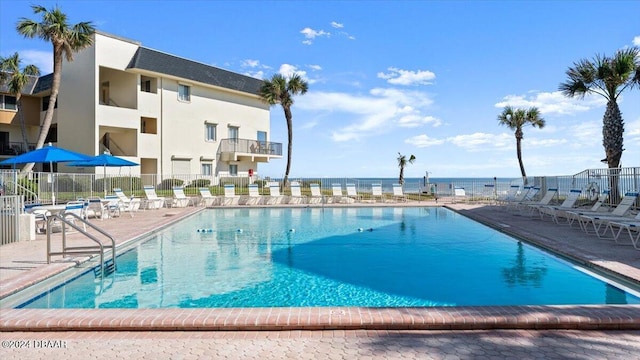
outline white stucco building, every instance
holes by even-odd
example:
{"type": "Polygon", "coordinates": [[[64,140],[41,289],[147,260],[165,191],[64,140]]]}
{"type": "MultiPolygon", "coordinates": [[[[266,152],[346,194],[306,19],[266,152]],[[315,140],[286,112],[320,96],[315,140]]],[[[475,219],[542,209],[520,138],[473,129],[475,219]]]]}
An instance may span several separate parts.
{"type": "MultiPolygon", "coordinates": [[[[59,146],[82,153],[96,155],[108,150],[112,154],[141,164],[130,169],[132,174],[161,174],[165,177],[190,175],[211,176],[249,176],[250,169],[255,176],[259,173],[258,164],[282,157],[282,143],[271,142],[269,105],[261,101],[258,92],[262,80],[218,68],[144,47],[137,42],[98,32],[91,47],[75,54],[72,62],[65,62],[55,116],[49,138],[59,146]]],[[[23,104],[29,142],[35,143],[45,111],[51,84],[51,74],[38,79],[24,89],[23,104]]],[[[0,112],[0,160],[11,156],[15,149],[24,150],[19,122],[15,110],[3,105],[0,112]]],[[[59,172],[103,172],[102,168],[75,168],[58,165],[59,172]]],[[[10,104],[11,98],[5,87],[0,87],[0,93],[10,104]]]]}

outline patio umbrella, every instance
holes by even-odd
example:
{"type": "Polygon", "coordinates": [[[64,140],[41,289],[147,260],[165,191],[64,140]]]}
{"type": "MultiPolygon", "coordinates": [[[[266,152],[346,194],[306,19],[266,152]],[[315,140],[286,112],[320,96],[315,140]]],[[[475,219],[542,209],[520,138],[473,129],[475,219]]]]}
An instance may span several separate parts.
{"type": "MultiPolygon", "coordinates": [[[[53,174],[53,163],[79,161],[83,161],[91,159],[91,157],[86,155],[62,148],[56,147],[49,143],[47,146],[28,152],[0,162],[3,165],[14,165],[14,169],[16,164],[37,163],[49,163],[51,174],[53,174]]],[[[55,205],[55,197],[52,189],[52,201],[55,205]]]]}
{"type": "Polygon", "coordinates": [[[140,164],[105,153],[83,161],[75,161],[68,164],[68,166],[87,167],[94,167],[103,166],[104,179],[103,177],[104,184],[103,186],[105,198],[107,194],[106,179],[106,167],[138,166],[140,164]]]}

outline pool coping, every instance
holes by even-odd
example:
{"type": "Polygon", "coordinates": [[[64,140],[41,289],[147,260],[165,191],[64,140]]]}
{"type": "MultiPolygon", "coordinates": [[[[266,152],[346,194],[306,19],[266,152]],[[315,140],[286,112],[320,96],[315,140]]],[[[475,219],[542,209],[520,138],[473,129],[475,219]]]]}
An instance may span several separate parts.
{"type": "MultiPolygon", "coordinates": [[[[262,331],[311,330],[470,330],[493,329],[540,329],[613,330],[617,329],[640,330],[640,305],[556,305],[552,306],[486,306],[378,308],[360,307],[240,308],[196,309],[0,309],[0,332],[39,331],[262,331]]],[[[194,214],[194,212],[172,218],[164,226],[123,242],[116,248],[121,249],[174,222],[194,214]]],[[[29,278],[49,278],[75,265],[66,263],[50,267],[49,272],[56,268],[55,273],[33,272],[29,278]]],[[[587,259],[567,255],[586,264],[592,263],[587,259]]],[[[510,235],[523,238],[522,234],[509,231],[510,235]]],[[[487,219],[470,218],[487,224],[487,219]]],[[[524,236],[525,241],[537,243],[524,236]]],[[[557,249],[549,248],[553,253],[558,253],[557,249]]],[[[418,204],[414,206],[430,206],[423,204],[418,204]]],[[[462,214],[460,209],[453,210],[462,214]]]]}

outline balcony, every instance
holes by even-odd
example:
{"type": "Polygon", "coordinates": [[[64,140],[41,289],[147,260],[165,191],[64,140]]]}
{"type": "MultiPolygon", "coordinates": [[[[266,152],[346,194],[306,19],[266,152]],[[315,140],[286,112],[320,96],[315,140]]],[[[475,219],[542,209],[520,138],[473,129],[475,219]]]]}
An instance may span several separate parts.
{"type": "Polygon", "coordinates": [[[277,159],[282,158],[282,143],[269,142],[265,141],[260,141],[253,139],[222,139],[220,142],[219,152],[222,161],[236,161],[247,160],[253,162],[267,162],[271,159],[277,159]]]}
{"type": "Polygon", "coordinates": [[[23,142],[7,142],[9,143],[0,142],[0,155],[6,155],[13,156],[22,154],[35,149],[36,143],[28,143],[28,149],[25,149],[23,142]]]}

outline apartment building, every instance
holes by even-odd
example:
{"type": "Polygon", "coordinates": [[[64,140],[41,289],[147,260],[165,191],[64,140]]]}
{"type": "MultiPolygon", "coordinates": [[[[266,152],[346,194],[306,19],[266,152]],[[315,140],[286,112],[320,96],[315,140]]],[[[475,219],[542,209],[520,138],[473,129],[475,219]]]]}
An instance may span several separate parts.
{"type": "MultiPolygon", "coordinates": [[[[262,80],[218,68],[144,47],[140,43],[97,31],[92,46],[74,55],[74,61],[63,65],[62,79],[55,116],[48,140],[59,146],[82,153],[96,155],[108,150],[111,154],[141,164],[130,169],[132,174],[155,174],[167,177],[194,174],[204,177],[217,177],[258,175],[258,164],[282,158],[282,143],[271,142],[269,108],[257,95],[262,80]]],[[[26,88],[22,99],[29,142],[35,143],[46,108],[51,84],[51,74],[42,77],[26,88]]],[[[0,88],[3,103],[0,109],[0,160],[24,150],[19,120],[6,88],[0,88]]],[[[93,172],[102,173],[103,169],[67,167],[59,163],[57,172],[93,172]]],[[[107,170],[113,174],[121,170],[116,168],[107,170]]]]}

